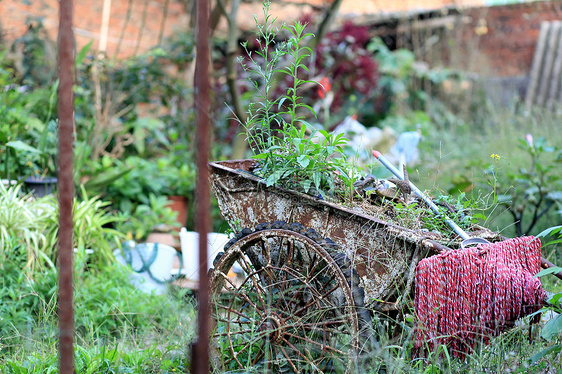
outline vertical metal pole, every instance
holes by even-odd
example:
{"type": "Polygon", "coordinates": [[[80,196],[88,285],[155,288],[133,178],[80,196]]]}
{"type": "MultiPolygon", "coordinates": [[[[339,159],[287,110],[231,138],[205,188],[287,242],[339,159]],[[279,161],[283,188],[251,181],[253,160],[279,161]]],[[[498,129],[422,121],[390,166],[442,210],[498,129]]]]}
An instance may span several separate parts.
{"type": "Polygon", "coordinates": [[[197,168],[198,174],[196,195],[197,229],[199,236],[199,262],[198,319],[198,340],[194,349],[195,353],[192,357],[192,373],[201,374],[209,372],[209,346],[210,324],[209,301],[209,284],[207,274],[207,234],[210,230],[210,200],[208,163],[210,143],[209,119],[210,101],[210,79],[209,75],[210,61],[209,18],[209,0],[197,0],[197,49],[195,73],[195,79],[197,118],[197,168]]]}
{"type": "Polygon", "coordinates": [[[74,37],[72,28],[73,12],[73,0],[60,0],[59,5],[58,68],[59,83],[58,98],[59,133],[59,168],[58,179],[59,201],[59,249],[58,253],[59,273],[59,296],[58,300],[59,322],[59,360],[60,374],[74,374],[73,343],[73,247],[72,234],[73,230],[72,207],[74,191],[73,178],[73,129],[74,113],[73,80],[74,58],[74,37]]]}

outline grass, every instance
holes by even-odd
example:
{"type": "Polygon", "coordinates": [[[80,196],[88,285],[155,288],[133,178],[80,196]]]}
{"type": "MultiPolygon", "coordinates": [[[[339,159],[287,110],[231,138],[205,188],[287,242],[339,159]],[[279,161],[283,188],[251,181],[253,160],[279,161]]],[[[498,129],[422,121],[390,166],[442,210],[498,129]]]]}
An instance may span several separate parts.
{"type": "MultiPolygon", "coordinates": [[[[105,271],[75,280],[75,356],[77,373],[156,373],[181,372],[189,364],[186,349],[195,335],[195,302],[185,291],[179,290],[167,295],[147,295],[128,284],[128,274],[117,268],[108,267],[105,271]]],[[[27,314],[17,305],[4,304],[0,311],[0,324],[6,324],[0,342],[0,365],[3,374],[14,373],[51,373],[57,366],[57,324],[54,300],[44,300],[43,306],[35,316],[27,314]],[[10,323],[10,318],[16,312],[24,315],[23,323],[16,325],[10,323]],[[30,371],[21,371],[25,366],[30,371]]],[[[40,299],[45,292],[32,286],[26,290],[15,290],[34,294],[34,299],[40,299]]]]}

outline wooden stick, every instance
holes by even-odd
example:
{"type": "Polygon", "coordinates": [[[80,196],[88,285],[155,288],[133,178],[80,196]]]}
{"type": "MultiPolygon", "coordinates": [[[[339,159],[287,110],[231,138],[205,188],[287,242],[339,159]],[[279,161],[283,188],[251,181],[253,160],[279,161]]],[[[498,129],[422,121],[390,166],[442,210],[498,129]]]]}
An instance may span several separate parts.
{"type": "MultiPolygon", "coordinates": [[[[552,267],[556,267],[556,265],[545,259],[546,258],[541,257],[541,266],[543,269],[547,269],[552,267]]],[[[561,271],[557,273],[551,273],[560,279],[562,280],[562,271],[561,271]]]]}

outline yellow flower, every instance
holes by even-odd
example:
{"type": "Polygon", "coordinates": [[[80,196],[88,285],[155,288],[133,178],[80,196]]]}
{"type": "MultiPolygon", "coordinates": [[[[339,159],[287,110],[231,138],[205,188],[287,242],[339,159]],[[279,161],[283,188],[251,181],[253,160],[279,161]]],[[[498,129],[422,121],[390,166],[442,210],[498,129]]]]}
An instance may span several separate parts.
{"type": "Polygon", "coordinates": [[[501,158],[501,156],[497,154],[491,154],[490,157],[496,160],[500,160],[501,158]]]}

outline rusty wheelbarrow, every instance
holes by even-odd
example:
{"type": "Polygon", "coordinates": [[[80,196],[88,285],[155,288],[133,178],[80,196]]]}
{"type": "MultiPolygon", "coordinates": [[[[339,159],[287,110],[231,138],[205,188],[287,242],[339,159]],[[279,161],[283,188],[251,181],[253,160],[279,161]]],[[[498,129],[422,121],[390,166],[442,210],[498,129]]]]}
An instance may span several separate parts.
{"type": "MultiPolygon", "coordinates": [[[[353,370],[357,353],[377,345],[371,337],[371,319],[374,312],[390,314],[395,313],[411,300],[416,265],[420,260],[446,250],[459,248],[462,238],[451,240],[434,233],[416,231],[386,222],[357,208],[349,208],[278,186],[266,187],[264,180],[251,173],[258,163],[253,160],[234,160],[209,163],[211,186],[222,214],[237,235],[225,245],[225,250],[216,257],[209,273],[211,292],[213,361],[216,371],[242,370],[257,366],[268,372],[343,372],[353,370]],[[231,268],[237,263],[244,273],[233,278],[231,268]]],[[[469,235],[493,242],[503,240],[498,234],[475,224],[469,235]]]]}

